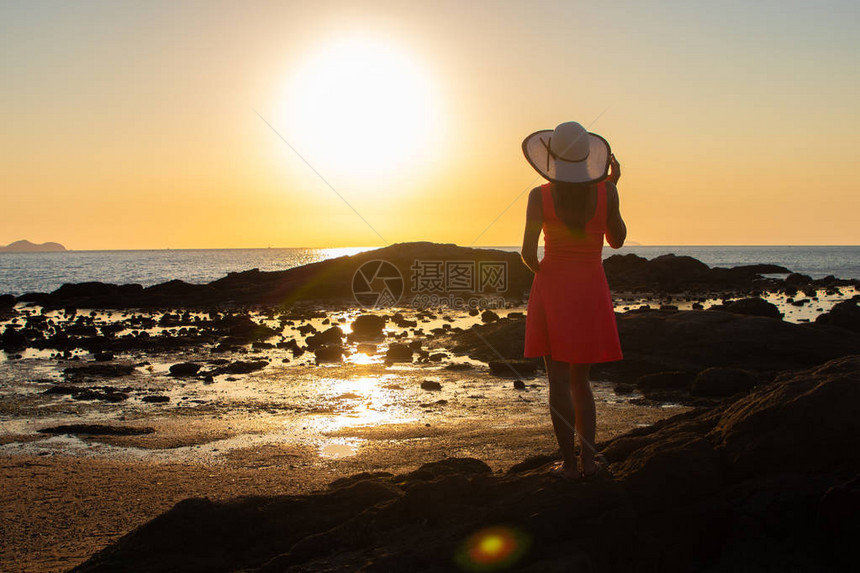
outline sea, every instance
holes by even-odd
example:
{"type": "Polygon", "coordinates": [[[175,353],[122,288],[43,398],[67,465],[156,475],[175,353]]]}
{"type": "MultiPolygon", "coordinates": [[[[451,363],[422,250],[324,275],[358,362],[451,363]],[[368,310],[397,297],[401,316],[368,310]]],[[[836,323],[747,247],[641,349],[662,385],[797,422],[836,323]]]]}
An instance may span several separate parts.
{"type": "MultiPolygon", "coordinates": [[[[349,248],[282,248],[248,249],[70,251],[47,253],[0,253],[0,294],[20,295],[31,292],[51,292],[65,283],[98,282],[121,284],[135,283],[149,286],[175,279],[191,283],[206,283],[236,272],[257,268],[263,271],[282,270],[340,256],[355,254],[376,247],[353,247],[349,248]]],[[[860,279],[860,246],[626,246],[618,250],[604,248],[604,258],[616,254],[634,254],[650,259],[663,254],[689,255],[711,266],[727,267],[761,263],[773,263],[817,279],[830,275],[845,279],[860,279]]],[[[516,252],[520,248],[516,246],[488,247],[516,252]]]]}

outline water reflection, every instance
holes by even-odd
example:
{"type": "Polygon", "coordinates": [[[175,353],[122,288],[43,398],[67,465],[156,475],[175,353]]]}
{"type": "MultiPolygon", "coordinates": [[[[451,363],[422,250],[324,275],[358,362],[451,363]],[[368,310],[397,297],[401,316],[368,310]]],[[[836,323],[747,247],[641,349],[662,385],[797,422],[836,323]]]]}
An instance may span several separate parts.
{"type": "Polygon", "coordinates": [[[334,431],[347,427],[377,425],[415,421],[416,417],[408,413],[402,399],[402,391],[389,387],[398,376],[391,374],[376,376],[368,376],[346,379],[335,379],[331,378],[320,380],[319,384],[323,400],[329,402],[332,407],[332,413],[316,416],[315,424],[320,431],[334,431]]]}
{"type": "Polygon", "coordinates": [[[357,454],[358,444],[356,440],[335,439],[321,445],[319,452],[320,457],[337,459],[338,458],[348,457],[357,454]]]}

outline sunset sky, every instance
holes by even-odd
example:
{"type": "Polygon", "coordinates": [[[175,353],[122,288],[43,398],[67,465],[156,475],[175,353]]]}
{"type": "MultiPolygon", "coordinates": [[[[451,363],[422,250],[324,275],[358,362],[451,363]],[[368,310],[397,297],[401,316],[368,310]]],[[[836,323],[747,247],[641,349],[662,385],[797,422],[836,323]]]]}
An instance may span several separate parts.
{"type": "Polygon", "coordinates": [[[20,239],[60,242],[72,249],[382,246],[385,242],[428,240],[469,245],[514,245],[521,241],[527,191],[540,182],[521,154],[520,143],[527,134],[573,119],[607,138],[622,165],[621,199],[630,239],[648,245],[860,244],[860,178],[856,158],[860,145],[860,2],[846,2],[577,2],[238,2],[55,2],[6,0],[0,4],[0,245],[20,239]]]}

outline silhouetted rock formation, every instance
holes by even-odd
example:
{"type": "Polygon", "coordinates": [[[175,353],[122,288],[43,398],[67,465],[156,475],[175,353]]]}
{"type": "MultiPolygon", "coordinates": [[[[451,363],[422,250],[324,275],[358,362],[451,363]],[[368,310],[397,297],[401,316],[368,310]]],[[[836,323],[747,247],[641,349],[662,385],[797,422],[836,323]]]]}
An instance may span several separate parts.
{"type": "Polygon", "coordinates": [[[837,304],[827,313],[820,315],[816,320],[816,324],[827,324],[846,329],[860,334],[860,309],[856,296],[854,299],[843,301],[837,304]]]}
{"type": "Polygon", "coordinates": [[[41,244],[35,244],[26,240],[19,240],[4,247],[0,245],[0,252],[59,252],[66,251],[66,248],[61,244],[53,242],[48,242],[41,244]]]}
{"type": "MultiPolygon", "coordinates": [[[[17,298],[22,302],[32,302],[51,307],[107,308],[200,307],[230,304],[287,305],[299,302],[356,304],[353,295],[353,282],[360,267],[373,261],[386,261],[395,266],[402,281],[392,280],[400,285],[400,303],[408,306],[415,296],[424,294],[498,297],[521,303],[530,291],[533,275],[522,262],[518,253],[489,249],[479,249],[426,242],[396,244],[368,252],[318,262],[282,271],[263,272],[256,269],[235,273],[204,285],[197,285],[175,280],[145,288],[140,285],[117,285],[94,282],[64,285],[51,293],[28,293],[17,298]],[[462,292],[445,286],[442,282],[425,289],[432,281],[417,282],[415,261],[440,262],[444,278],[444,264],[465,261],[474,262],[473,284],[462,292]],[[506,284],[489,286],[480,282],[482,264],[504,263],[506,267],[506,284]]],[[[711,268],[694,258],[665,255],[649,260],[631,254],[610,256],[604,264],[610,287],[615,290],[658,293],[697,292],[719,292],[768,288],[775,290],[784,288],[783,280],[763,280],[763,273],[789,273],[788,269],[772,265],[753,265],[730,268],[711,268]]],[[[828,284],[853,284],[846,280],[828,284]]],[[[485,314],[485,320],[493,320],[493,314],[485,314]]]]}
{"type": "Polygon", "coordinates": [[[489,527],[508,530],[521,551],[514,570],[538,573],[550,571],[656,572],[756,570],[840,571],[854,553],[860,504],[860,356],[851,356],[806,371],[790,372],[730,404],[686,413],[598,445],[610,463],[615,479],[572,483],[553,477],[547,470],[553,456],[540,455],[518,464],[505,474],[494,473],[478,459],[450,458],[425,465],[409,474],[365,473],[334,481],[328,491],[306,496],[248,497],[217,503],[204,499],[189,499],[130,533],[73,570],[78,572],[231,571],[450,571],[471,535],[489,527]]]}
{"type": "MultiPolygon", "coordinates": [[[[666,381],[671,373],[675,383],[658,383],[648,378],[640,389],[656,399],[685,399],[687,390],[699,372],[712,367],[724,367],[744,369],[758,373],[764,381],[783,369],[809,367],[839,357],[860,352],[860,334],[827,324],[794,324],[775,318],[738,314],[716,310],[688,311],[663,311],[651,310],[630,312],[616,315],[624,356],[624,361],[595,365],[592,369],[594,379],[608,379],[623,383],[634,383],[645,375],[662,373],[666,381]]],[[[490,361],[498,358],[496,352],[511,360],[522,359],[525,330],[525,319],[501,319],[491,324],[477,325],[439,340],[454,351],[479,360],[490,361]]]]}
{"type": "Polygon", "coordinates": [[[659,256],[649,260],[634,254],[609,256],[604,262],[604,268],[611,288],[617,290],[646,291],[650,292],[659,291],[674,293],[693,290],[709,291],[723,289],[748,288],[764,274],[789,274],[790,270],[777,265],[763,264],[739,266],[731,268],[712,268],[692,257],[670,254],[659,256]]]}

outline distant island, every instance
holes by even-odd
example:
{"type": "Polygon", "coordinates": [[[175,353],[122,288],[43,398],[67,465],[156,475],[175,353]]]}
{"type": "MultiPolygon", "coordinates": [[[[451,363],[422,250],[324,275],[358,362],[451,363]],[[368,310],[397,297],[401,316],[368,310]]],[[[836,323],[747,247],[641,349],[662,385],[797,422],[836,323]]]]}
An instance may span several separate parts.
{"type": "Polygon", "coordinates": [[[62,245],[55,242],[48,242],[40,244],[35,244],[26,240],[18,240],[4,247],[0,247],[0,252],[60,252],[68,250],[62,245]]]}

